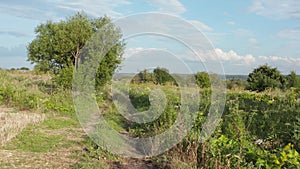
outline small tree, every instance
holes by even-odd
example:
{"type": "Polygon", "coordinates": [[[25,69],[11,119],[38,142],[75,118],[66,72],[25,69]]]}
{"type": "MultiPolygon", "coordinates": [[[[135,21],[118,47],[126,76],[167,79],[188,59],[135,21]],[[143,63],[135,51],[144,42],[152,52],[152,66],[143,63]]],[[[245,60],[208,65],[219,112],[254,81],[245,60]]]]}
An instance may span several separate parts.
{"type": "Polygon", "coordinates": [[[248,89],[254,91],[263,91],[268,88],[279,88],[284,89],[284,88],[286,85],[286,78],[276,69],[278,68],[272,68],[267,65],[263,65],[253,70],[253,72],[249,74],[247,81],[248,83],[248,89]]]}
{"type": "Polygon", "coordinates": [[[150,72],[149,73],[147,69],[144,69],[144,70],[140,72],[136,75],[133,77],[131,82],[134,83],[142,83],[153,82],[154,84],[155,79],[154,74],[150,72]]]}
{"type": "Polygon", "coordinates": [[[155,68],[153,72],[153,73],[155,77],[155,82],[159,84],[165,85],[168,82],[170,82],[176,85],[177,85],[176,80],[170,75],[168,70],[164,68],[158,68],[160,67],[156,68],[155,68]]]}
{"type": "Polygon", "coordinates": [[[300,86],[300,79],[295,72],[296,71],[291,71],[291,72],[287,77],[287,87],[291,88],[289,87],[299,88],[300,86]]]}

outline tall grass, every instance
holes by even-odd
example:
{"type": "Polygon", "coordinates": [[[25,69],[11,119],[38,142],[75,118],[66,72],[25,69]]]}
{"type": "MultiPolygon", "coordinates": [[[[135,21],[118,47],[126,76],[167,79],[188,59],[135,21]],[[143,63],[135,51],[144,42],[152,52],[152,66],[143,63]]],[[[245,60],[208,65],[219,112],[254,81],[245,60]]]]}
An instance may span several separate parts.
{"type": "Polygon", "coordinates": [[[35,75],[34,72],[25,72],[27,73],[16,71],[0,70],[0,104],[5,105],[9,107],[13,107],[19,110],[29,110],[42,113],[55,112],[75,118],[75,116],[72,98],[71,91],[69,90],[64,90],[59,88],[55,88],[55,86],[52,81],[49,75],[35,75]]]}

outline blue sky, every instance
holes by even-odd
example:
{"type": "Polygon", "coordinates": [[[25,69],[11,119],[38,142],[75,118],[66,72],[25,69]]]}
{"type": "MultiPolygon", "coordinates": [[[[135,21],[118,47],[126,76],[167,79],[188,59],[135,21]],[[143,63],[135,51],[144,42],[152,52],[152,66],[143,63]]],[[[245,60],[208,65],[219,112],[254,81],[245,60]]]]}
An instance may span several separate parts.
{"type": "MultiPolygon", "coordinates": [[[[83,11],[92,17],[99,17],[105,14],[115,19],[121,18],[125,16],[143,12],[163,12],[181,17],[194,25],[201,30],[214,46],[214,51],[218,56],[224,68],[225,74],[247,74],[257,66],[267,63],[272,66],[277,67],[282,73],[286,74],[293,70],[300,74],[300,0],[245,0],[241,1],[235,0],[220,1],[212,0],[208,1],[196,0],[117,0],[112,1],[108,0],[46,0],[42,1],[38,0],[2,0],[0,7],[0,17],[1,21],[0,32],[0,67],[8,68],[15,67],[33,67],[30,63],[26,62],[27,56],[26,47],[34,37],[34,28],[39,24],[49,20],[58,21],[72,15],[78,11],[83,11]]],[[[137,46],[131,50],[137,49],[140,50],[142,46],[137,46]]]]}

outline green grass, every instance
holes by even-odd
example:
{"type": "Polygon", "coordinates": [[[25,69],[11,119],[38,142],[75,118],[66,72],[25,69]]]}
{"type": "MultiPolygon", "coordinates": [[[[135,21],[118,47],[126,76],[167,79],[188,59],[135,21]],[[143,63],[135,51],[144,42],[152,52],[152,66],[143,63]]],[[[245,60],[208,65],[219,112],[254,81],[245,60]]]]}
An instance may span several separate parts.
{"type": "Polygon", "coordinates": [[[65,136],[57,135],[51,135],[40,131],[33,126],[30,126],[21,132],[13,141],[6,145],[5,149],[12,150],[20,150],[34,152],[43,152],[54,151],[58,149],[59,148],[66,146],[65,140],[66,142],[66,140],[65,136]]]}
{"type": "Polygon", "coordinates": [[[78,128],[79,124],[78,121],[76,121],[72,119],[64,118],[65,119],[54,118],[50,118],[46,120],[41,124],[41,126],[39,127],[44,128],[51,130],[55,130],[65,128],[75,127],[77,126],[78,128]]]}
{"type": "Polygon", "coordinates": [[[66,118],[64,118],[50,117],[43,122],[39,125],[30,125],[26,128],[8,144],[6,145],[5,149],[15,150],[15,149],[33,152],[42,152],[55,151],[60,148],[67,147],[68,147],[72,144],[74,144],[69,140],[67,140],[66,136],[56,131],[63,131],[64,129],[68,129],[79,126],[78,122],[72,119],[66,118]]]}

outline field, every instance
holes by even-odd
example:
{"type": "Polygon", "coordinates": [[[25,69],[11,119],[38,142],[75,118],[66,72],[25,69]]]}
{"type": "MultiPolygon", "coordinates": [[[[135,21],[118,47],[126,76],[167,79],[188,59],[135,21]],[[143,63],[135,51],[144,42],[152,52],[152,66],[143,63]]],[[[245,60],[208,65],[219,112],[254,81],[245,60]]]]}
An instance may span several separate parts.
{"type": "MultiPolygon", "coordinates": [[[[199,93],[201,97],[195,123],[185,138],[169,150],[157,156],[139,159],[127,158],[112,154],[106,149],[98,146],[89,138],[80,125],[75,112],[71,90],[62,89],[54,84],[50,75],[39,75],[32,72],[27,72],[0,70],[0,126],[0,168],[221,168],[300,168],[300,92],[292,89],[284,90],[268,90],[260,93],[247,91],[238,87],[227,90],[226,103],[222,119],[212,136],[201,143],[201,130],[209,112],[211,93],[210,89],[200,89],[199,93]]],[[[149,97],[150,91],[159,87],[166,95],[165,109],[156,121],[144,124],[131,123],[119,114],[115,104],[113,104],[109,87],[103,89],[102,94],[97,97],[98,105],[107,122],[117,131],[133,137],[146,137],[160,133],[168,129],[176,120],[181,104],[180,91],[177,86],[167,85],[147,84],[131,84],[129,92],[129,97],[134,107],[140,111],[148,110],[150,106],[149,97]]]]}

